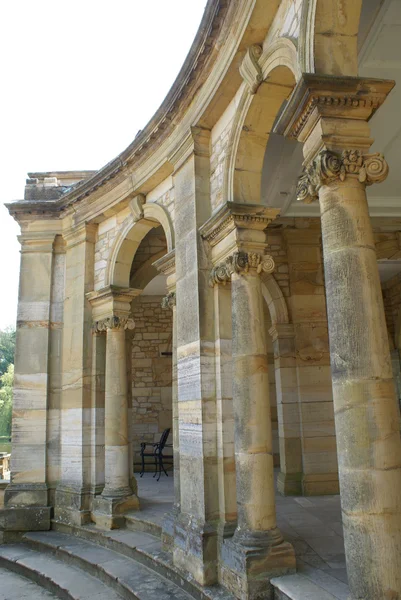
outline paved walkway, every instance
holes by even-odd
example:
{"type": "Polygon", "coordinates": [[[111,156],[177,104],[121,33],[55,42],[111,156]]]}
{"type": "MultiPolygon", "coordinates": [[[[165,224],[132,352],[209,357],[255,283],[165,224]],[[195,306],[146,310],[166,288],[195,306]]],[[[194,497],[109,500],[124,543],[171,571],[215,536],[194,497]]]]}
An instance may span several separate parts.
{"type": "MultiPolygon", "coordinates": [[[[286,539],[293,544],[296,552],[298,571],[304,574],[315,583],[332,594],[340,600],[347,600],[349,593],[346,570],[341,518],[340,499],[339,495],[331,496],[307,497],[283,497],[277,494],[276,499],[278,526],[286,539]]],[[[141,507],[146,514],[146,518],[161,525],[164,513],[171,509],[173,498],[173,478],[163,475],[158,483],[151,474],[145,473],[142,479],[138,477],[138,491],[141,502],[141,507]]]]}

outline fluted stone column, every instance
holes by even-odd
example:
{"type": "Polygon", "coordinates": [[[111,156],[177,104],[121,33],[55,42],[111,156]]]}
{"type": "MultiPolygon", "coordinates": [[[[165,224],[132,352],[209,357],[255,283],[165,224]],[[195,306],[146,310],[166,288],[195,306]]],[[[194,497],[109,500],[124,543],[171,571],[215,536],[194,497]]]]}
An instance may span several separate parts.
{"type": "Polygon", "coordinates": [[[289,137],[294,137],[304,142],[305,169],[299,181],[297,192],[298,199],[309,203],[318,199],[320,204],[334,404],[344,536],[348,577],[352,600],[375,600],[379,598],[401,599],[401,445],[398,411],[375,248],[366,195],[366,186],[382,181],[387,175],[388,167],[382,154],[368,154],[372,141],[367,121],[382,103],[393,86],[393,82],[356,78],[334,78],[306,75],[297,87],[278,128],[289,137]]]}
{"type": "Polygon", "coordinates": [[[295,567],[295,556],[292,546],[285,542],[276,525],[271,419],[269,397],[268,367],[260,273],[274,271],[274,262],[270,256],[251,252],[236,252],[214,271],[218,281],[231,278],[232,302],[232,325],[233,397],[235,424],[235,456],[238,522],[233,538],[224,542],[222,550],[222,582],[240,599],[272,598],[269,578],[293,571],[295,567]]]}

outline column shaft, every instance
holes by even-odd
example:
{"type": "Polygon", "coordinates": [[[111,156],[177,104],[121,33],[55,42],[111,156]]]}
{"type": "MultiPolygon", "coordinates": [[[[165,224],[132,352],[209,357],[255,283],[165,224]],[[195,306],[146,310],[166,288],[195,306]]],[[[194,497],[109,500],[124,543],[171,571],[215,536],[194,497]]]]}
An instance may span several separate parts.
{"type": "Polygon", "coordinates": [[[236,536],[257,538],[276,527],[271,421],[269,397],[268,367],[260,277],[255,271],[246,275],[232,274],[233,366],[233,396],[235,419],[235,449],[237,492],[238,524],[236,536]]]}
{"type": "Polygon", "coordinates": [[[401,598],[401,444],[398,415],[378,268],[364,185],[355,177],[349,176],[343,181],[337,180],[321,187],[319,194],[321,212],[334,401],[345,547],[350,588],[354,599],[401,598]]]}
{"type": "Polygon", "coordinates": [[[128,424],[127,383],[125,341],[125,329],[121,328],[107,329],[106,357],[105,406],[105,486],[102,495],[106,497],[123,497],[132,493],[129,484],[129,447],[128,424]]]}

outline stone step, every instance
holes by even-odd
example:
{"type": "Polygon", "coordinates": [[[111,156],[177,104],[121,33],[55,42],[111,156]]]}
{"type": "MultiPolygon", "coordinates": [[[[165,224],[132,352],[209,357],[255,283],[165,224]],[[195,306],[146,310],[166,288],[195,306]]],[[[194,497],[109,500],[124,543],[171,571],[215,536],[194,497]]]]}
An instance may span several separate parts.
{"type": "Polygon", "coordinates": [[[140,512],[127,512],[125,515],[125,524],[126,528],[132,531],[144,532],[160,538],[162,533],[162,523],[163,513],[155,516],[154,511],[141,510],[140,512]]]}
{"type": "Polygon", "coordinates": [[[0,569],[0,600],[55,600],[57,596],[41,587],[32,581],[23,576],[2,567],[0,569]]]}
{"type": "Polygon", "coordinates": [[[220,586],[209,586],[203,587],[188,575],[181,572],[173,563],[172,555],[162,550],[161,539],[147,533],[125,529],[109,531],[100,530],[96,526],[92,525],[77,527],[54,522],[52,526],[54,530],[70,534],[77,538],[86,540],[130,558],[140,563],[171,581],[177,586],[187,592],[189,596],[198,600],[235,600],[233,595],[220,586]]]}
{"type": "Polygon", "coordinates": [[[312,581],[306,576],[300,573],[290,575],[286,575],[278,578],[274,578],[271,580],[274,590],[274,600],[340,600],[344,597],[341,595],[334,595],[312,581]]]}
{"type": "Polygon", "coordinates": [[[56,558],[60,560],[65,564],[81,569],[105,584],[116,593],[128,600],[134,599],[143,600],[174,600],[190,600],[191,596],[171,581],[135,560],[110,549],[77,537],[55,531],[48,532],[34,532],[25,534],[24,541],[32,549],[56,558]]]}
{"type": "Polygon", "coordinates": [[[107,586],[82,570],[67,564],[47,554],[36,552],[23,543],[0,546],[0,566],[29,579],[62,600],[122,600],[122,597],[107,586]]]}

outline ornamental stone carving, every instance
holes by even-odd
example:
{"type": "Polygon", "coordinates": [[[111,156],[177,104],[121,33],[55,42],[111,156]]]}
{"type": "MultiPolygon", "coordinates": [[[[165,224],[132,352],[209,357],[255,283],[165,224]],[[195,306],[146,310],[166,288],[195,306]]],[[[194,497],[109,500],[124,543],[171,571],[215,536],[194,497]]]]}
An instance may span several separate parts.
{"type": "Polygon", "coordinates": [[[263,75],[261,67],[258,61],[262,54],[262,47],[256,44],[249,47],[239,69],[241,76],[247,84],[252,94],[255,94],[263,79],[263,75]]]}
{"type": "Polygon", "coordinates": [[[174,292],[170,292],[162,299],[161,306],[164,309],[172,309],[175,305],[176,307],[176,293],[174,292]]]}
{"type": "Polygon", "coordinates": [[[100,333],[104,332],[108,329],[116,329],[133,330],[135,327],[135,323],[133,319],[129,317],[117,316],[112,316],[94,322],[93,329],[95,333],[100,333]]]}
{"type": "Polygon", "coordinates": [[[305,167],[303,172],[298,181],[297,190],[297,200],[306,203],[310,203],[317,199],[319,190],[324,185],[326,185],[338,179],[343,182],[347,176],[352,176],[357,177],[360,182],[369,185],[383,181],[387,176],[389,170],[388,165],[382,154],[378,153],[372,154],[363,154],[358,150],[350,149],[352,150],[344,150],[340,155],[330,151],[324,150],[319,153],[309,166],[305,167]]]}
{"type": "Polygon", "coordinates": [[[225,284],[230,281],[233,273],[241,274],[245,274],[251,270],[256,270],[257,273],[269,273],[273,272],[275,265],[272,256],[268,255],[263,255],[253,252],[246,253],[248,252],[239,251],[234,253],[225,259],[225,261],[213,267],[210,276],[210,284],[212,288],[216,284],[225,284]]]}

